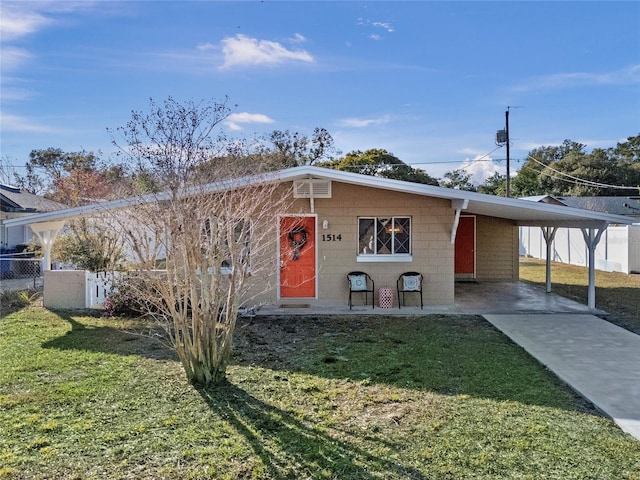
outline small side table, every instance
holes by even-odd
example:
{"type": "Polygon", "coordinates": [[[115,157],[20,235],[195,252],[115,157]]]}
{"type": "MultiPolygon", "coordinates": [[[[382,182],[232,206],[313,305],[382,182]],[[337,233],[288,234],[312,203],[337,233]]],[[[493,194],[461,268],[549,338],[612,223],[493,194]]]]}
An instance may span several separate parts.
{"type": "Polygon", "coordinates": [[[381,308],[389,309],[393,307],[393,291],[391,288],[383,287],[379,289],[379,303],[381,308]]]}

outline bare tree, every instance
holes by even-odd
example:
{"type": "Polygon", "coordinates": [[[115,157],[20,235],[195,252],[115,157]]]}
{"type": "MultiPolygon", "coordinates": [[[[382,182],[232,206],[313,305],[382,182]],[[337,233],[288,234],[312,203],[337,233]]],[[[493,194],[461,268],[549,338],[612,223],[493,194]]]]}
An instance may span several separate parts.
{"type": "Polygon", "coordinates": [[[279,183],[254,176],[239,176],[230,158],[237,154],[237,142],[228,142],[224,136],[214,133],[229,111],[225,103],[189,103],[182,105],[169,98],[161,107],[151,101],[151,113],[134,112],[127,127],[117,130],[125,141],[120,150],[132,160],[141,174],[150,175],[161,188],[162,193],[147,194],[121,217],[122,234],[128,238],[130,250],[136,259],[136,293],[142,296],[149,313],[167,322],[167,330],[190,381],[205,386],[223,381],[230,356],[238,309],[264,290],[276,266],[276,213],[282,210],[288,196],[279,183]],[[205,162],[210,166],[204,170],[197,168],[205,162]],[[165,270],[156,270],[160,262],[165,270]]]}
{"type": "Polygon", "coordinates": [[[5,155],[0,157],[0,183],[6,185],[15,185],[18,175],[16,167],[8,156],[5,155]]]}

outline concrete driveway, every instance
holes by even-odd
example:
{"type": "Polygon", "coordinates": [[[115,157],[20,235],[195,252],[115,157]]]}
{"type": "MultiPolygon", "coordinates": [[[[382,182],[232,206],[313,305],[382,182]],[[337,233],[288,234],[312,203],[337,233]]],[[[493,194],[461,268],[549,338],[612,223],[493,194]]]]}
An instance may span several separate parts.
{"type": "Polygon", "coordinates": [[[593,315],[586,314],[555,313],[551,314],[488,314],[483,316],[487,320],[554,373],[618,424],[621,429],[640,440],[640,336],[621,328],[593,315]]]}

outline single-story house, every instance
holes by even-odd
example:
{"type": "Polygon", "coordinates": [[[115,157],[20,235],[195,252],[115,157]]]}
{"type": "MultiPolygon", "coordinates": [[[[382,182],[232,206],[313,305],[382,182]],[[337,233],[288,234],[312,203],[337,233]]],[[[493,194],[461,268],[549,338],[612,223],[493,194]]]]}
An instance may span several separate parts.
{"type": "MultiPolygon", "coordinates": [[[[364,271],[375,280],[375,286],[395,289],[399,275],[410,270],[423,274],[424,304],[454,304],[455,280],[496,281],[518,281],[519,247],[518,227],[522,225],[541,226],[551,238],[558,227],[579,228],[589,240],[592,252],[608,224],[632,223],[628,217],[420,184],[310,166],[300,166],[264,175],[239,179],[234,183],[213,183],[205,187],[209,193],[266,180],[280,182],[284,191],[293,196],[290,211],[274,212],[273,222],[277,222],[279,233],[271,253],[275,259],[285,256],[295,259],[274,272],[274,287],[264,292],[259,301],[272,304],[346,305],[348,296],[347,274],[352,271],[364,271]],[[294,223],[290,218],[303,219],[294,223]]],[[[63,227],[66,219],[110,209],[126,208],[146,200],[132,198],[35,215],[30,218],[9,220],[11,226],[28,225],[38,234],[47,256],[57,234],[63,227]]],[[[589,307],[595,308],[595,277],[590,263],[590,290],[589,307]]]]}
{"type": "Polygon", "coordinates": [[[10,227],[5,224],[6,220],[24,217],[45,212],[49,212],[66,209],[66,205],[29,192],[20,188],[4,184],[0,184],[0,247],[5,250],[13,250],[17,245],[29,243],[32,239],[33,235],[28,225],[23,224],[10,227]]]}
{"type": "MultiPolygon", "coordinates": [[[[604,233],[595,251],[595,268],[604,271],[615,271],[628,274],[640,272],[640,196],[569,197],[545,195],[544,196],[526,197],[524,200],[583,209],[628,217],[635,224],[629,225],[610,224],[604,233]]],[[[568,228],[559,228],[555,236],[551,253],[551,260],[564,263],[584,266],[588,264],[588,249],[581,232],[568,228]]],[[[546,246],[542,231],[539,227],[520,226],[520,254],[528,257],[546,259],[546,246]]]]}

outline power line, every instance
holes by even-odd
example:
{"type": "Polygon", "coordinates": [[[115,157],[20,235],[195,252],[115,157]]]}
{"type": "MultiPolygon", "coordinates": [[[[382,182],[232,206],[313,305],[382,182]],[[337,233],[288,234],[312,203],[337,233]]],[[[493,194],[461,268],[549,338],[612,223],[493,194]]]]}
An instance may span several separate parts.
{"type": "MultiPolygon", "coordinates": [[[[476,163],[481,162],[494,162],[499,161],[494,159],[488,158],[487,157],[497,150],[503,147],[500,145],[488,153],[487,153],[477,158],[472,161],[468,165],[464,165],[460,168],[466,168],[476,163]]],[[[423,162],[411,163],[411,165],[428,165],[449,164],[457,164],[464,163],[464,161],[444,161],[442,162],[423,162]]]]}
{"type": "MultiPolygon", "coordinates": [[[[530,155],[528,155],[527,158],[532,160],[537,163],[561,176],[567,177],[572,180],[569,180],[562,178],[555,177],[547,173],[541,172],[539,173],[543,174],[543,173],[553,178],[554,178],[578,185],[597,187],[604,188],[620,189],[637,191],[638,187],[631,187],[614,185],[597,182],[580,178],[555,169],[550,166],[543,163],[530,155]]],[[[530,167],[524,167],[529,169],[536,170],[530,167]]]]}

